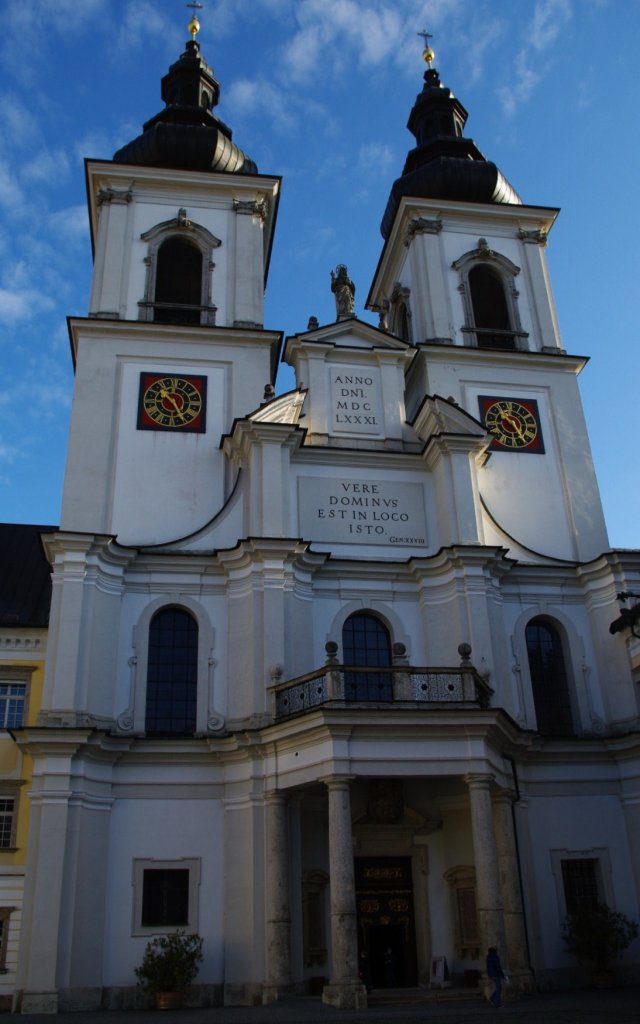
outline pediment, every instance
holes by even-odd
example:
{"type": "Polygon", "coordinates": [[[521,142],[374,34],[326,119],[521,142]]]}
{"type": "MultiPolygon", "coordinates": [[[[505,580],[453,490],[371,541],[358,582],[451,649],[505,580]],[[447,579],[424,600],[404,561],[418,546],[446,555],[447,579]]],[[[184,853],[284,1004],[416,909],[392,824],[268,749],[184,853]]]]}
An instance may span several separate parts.
{"type": "Polygon", "coordinates": [[[285,359],[290,350],[309,345],[331,346],[336,348],[381,349],[396,351],[409,351],[413,353],[413,346],[391,334],[355,317],[348,317],[320,327],[288,337],[285,344],[285,359]]]}
{"type": "Polygon", "coordinates": [[[446,399],[437,395],[425,397],[411,423],[416,433],[421,439],[426,440],[435,435],[446,435],[467,436],[480,440],[488,438],[484,425],[463,409],[452,399],[446,399]]]}

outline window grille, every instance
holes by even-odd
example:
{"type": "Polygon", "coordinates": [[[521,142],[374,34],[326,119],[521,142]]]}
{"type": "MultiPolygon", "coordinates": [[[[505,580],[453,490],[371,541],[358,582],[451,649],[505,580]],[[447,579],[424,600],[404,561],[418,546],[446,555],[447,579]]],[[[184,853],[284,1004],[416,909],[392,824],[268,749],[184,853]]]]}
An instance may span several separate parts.
{"type": "Polygon", "coordinates": [[[573,722],[568,683],[561,638],[554,626],[544,620],[534,619],[526,626],[526,641],[538,730],[542,736],[569,736],[574,734],[573,722]]]}
{"type": "Polygon", "coordinates": [[[1,683],[0,688],[0,728],[4,729],[19,728],[23,725],[26,700],[26,685],[17,683],[1,683]]]}
{"type": "MultiPolygon", "coordinates": [[[[355,613],[346,620],[343,627],[343,661],[345,666],[370,667],[382,667],[391,665],[391,645],[388,631],[384,625],[376,616],[366,613],[355,613]]],[[[393,701],[392,679],[390,674],[364,671],[352,672],[344,671],[345,699],[359,701],[393,701]]]]}
{"type": "Polygon", "coordinates": [[[146,705],[146,733],[191,735],[196,729],[198,640],[198,625],[190,614],[179,608],[172,607],[160,610],[151,620],[149,635],[146,705]]]}
{"type": "Polygon", "coordinates": [[[572,914],[584,909],[595,907],[600,901],[598,881],[598,860],[594,858],[574,858],[561,860],[562,874],[567,914],[572,914]]]}
{"type": "Polygon", "coordinates": [[[5,797],[0,799],[0,848],[5,849],[9,849],[13,847],[13,832],[15,808],[15,799],[5,797]]]}

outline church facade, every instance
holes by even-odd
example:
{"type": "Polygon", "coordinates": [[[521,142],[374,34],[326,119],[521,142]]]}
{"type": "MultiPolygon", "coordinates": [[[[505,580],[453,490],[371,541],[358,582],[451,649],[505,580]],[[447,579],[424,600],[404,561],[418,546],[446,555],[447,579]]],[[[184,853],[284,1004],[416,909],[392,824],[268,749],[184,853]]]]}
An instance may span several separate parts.
{"type": "MultiPolygon", "coordinates": [[[[391,193],[382,224],[384,246],[367,301],[380,326],[357,319],[346,267],[333,275],[337,319],[286,338],[264,326],[263,300],[281,180],[260,174],[213,112],[220,90],[194,36],[162,82],[165,109],[110,161],[88,161],[87,182],[95,261],[89,316],[69,321],[76,379],[60,529],[42,538],[52,569],[53,590],[43,702],[35,723],[14,733],[33,766],[30,830],[16,991],[23,1012],[136,1004],[135,971],[150,937],[182,929],[205,940],[195,1001],[252,1004],[310,990],[335,1006],[366,1006],[367,988],[478,983],[488,946],[495,945],[518,989],[580,984],[584,976],[562,946],[561,921],[580,904],[602,902],[637,919],[640,894],[639,646],[631,617],[621,619],[617,595],[640,591],[640,553],[610,550],[576,381],[585,359],[562,349],[544,250],[558,210],[528,205],[464,134],[467,113],[430,64],[408,123],[417,143],[391,193]],[[296,389],[274,396],[279,356],[295,370],[296,389]]],[[[620,963],[621,978],[638,964],[637,943],[620,963]]]]}

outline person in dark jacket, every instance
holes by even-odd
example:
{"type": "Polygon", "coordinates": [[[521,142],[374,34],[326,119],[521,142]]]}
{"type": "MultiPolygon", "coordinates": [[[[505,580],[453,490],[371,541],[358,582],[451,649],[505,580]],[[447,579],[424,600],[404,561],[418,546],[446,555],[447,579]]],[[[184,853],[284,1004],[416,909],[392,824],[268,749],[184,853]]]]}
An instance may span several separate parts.
{"type": "Polygon", "coordinates": [[[494,990],[489,999],[496,1008],[502,1007],[502,982],[505,977],[496,948],[490,946],[486,960],[486,970],[487,976],[491,979],[494,984],[494,990]]]}

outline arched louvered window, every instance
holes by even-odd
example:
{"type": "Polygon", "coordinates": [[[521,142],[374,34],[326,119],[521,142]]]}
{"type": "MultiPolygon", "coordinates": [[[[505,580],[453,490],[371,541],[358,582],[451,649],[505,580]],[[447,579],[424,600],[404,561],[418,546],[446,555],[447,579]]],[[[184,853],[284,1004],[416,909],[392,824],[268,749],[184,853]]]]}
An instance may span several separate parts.
{"type": "Polygon", "coordinates": [[[160,247],[157,255],[156,278],[154,304],[154,321],[164,323],[178,323],[199,324],[201,319],[202,293],[202,253],[194,244],[180,237],[170,237],[160,247]]]}
{"type": "Polygon", "coordinates": [[[530,621],[526,628],[526,641],[538,730],[541,735],[549,737],[574,735],[574,729],[568,682],[561,636],[555,626],[545,619],[537,618],[530,621]]]}
{"type": "Polygon", "coordinates": [[[459,290],[462,297],[465,321],[462,331],[468,340],[464,344],[471,344],[481,348],[493,348],[510,350],[528,348],[528,334],[522,328],[519,312],[516,279],[520,270],[510,259],[489,247],[486,239],[480,237],[477,248],[466,253],[452,264],[453,269],[458,271],[460,278],[459,290]]]}
{"type": "Polygon", "coordinates": [[[468,279],[478,347],[509,349],[515,348],[515,343],[512,325],[502,279],[491,267],[479,263],[469,271],[468,279]]]}
{"type": "Polygon", "coordinates": [[[176,607],[166,607],[157,612],[151,621],[149,632],[145,725],[147,734],[192,734],[196,727],[198,640],[198,626],[192,615],[183,609],[176,607]]]}
{"type": "Polygon", "coordinates": [[[140,236],[147,246],[144,298],[138,303],[140,320],[163,323],[215,325],[217,309],[212,300],[213,273],[215,266],[213,259],[214,250],[223,244],[207,228],[191,220],[186,209],[181,208],[175,218],[157,224],[140,236]]]}
{"type": "Polygon", "coordinates": [[[368,701],[391,701],[393,697],[392,680],[390,674],[382,672],[366,672],[367,667],[385,667],[391,665],[391,645],[389,633],[382,621],[370,613],[358,612],[348,617],[344,624],[342,634],[343,662],[345,666],[363,669],[363,671],[345,671],[345,696],[347,700],[368,701]]]}

